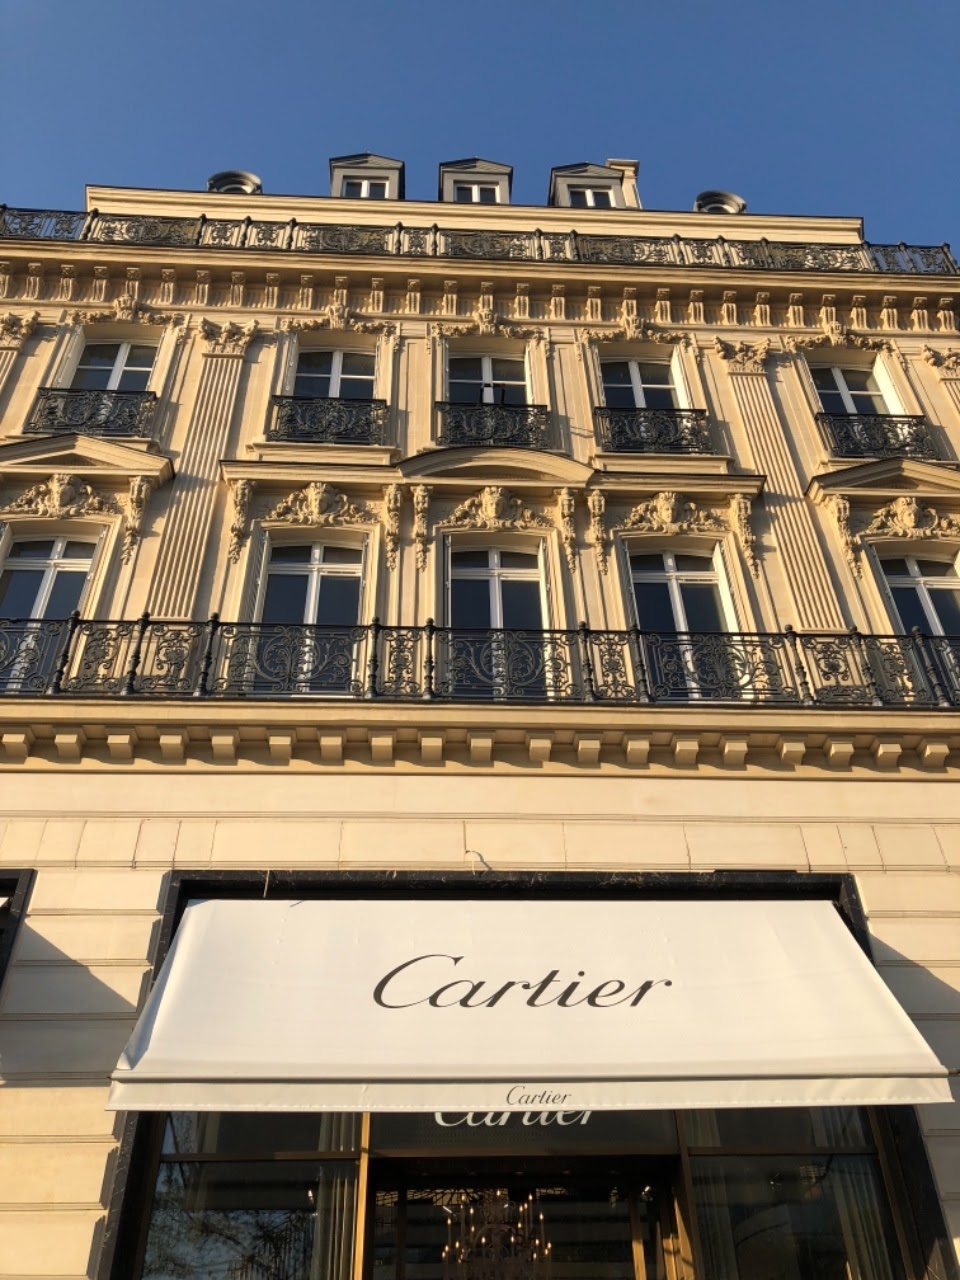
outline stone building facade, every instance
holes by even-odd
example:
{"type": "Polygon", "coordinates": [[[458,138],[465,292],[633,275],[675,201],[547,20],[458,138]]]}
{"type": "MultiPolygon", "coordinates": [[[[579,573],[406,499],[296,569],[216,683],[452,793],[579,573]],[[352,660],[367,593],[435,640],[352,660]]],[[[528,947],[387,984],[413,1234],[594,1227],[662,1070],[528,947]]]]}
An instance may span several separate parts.
{"type": "MultiPolygon", "coordinates": [[[[439,203],[405,200],[399,162],[358,155],[334,161],[331,197],[269,196],[244,174],[204,192],[88,188],[86,212],[0,210],[0,897],[5,897],[0,1004],[0,1275],[55,1278],[174,1274],[144,1266],[143,1220],[157,1168],[137,1120],[105,1110],[110,1079],[170,938],[160,927],[187,898],[234,892],[284,895],[312,886],[487,884],[512,892],[614,883],[708,894],[856,893],[880,975],[945,1066],[960,1067],[960,803],[952,790],[960,760],[960,343],[957,264],[947,248],[867,244],[857,218],[755,215],[719,192],[686,214],[641,209],[631,161],[555,169],[546,207],[510,207],[510,167],[472,159],[442,166],[439,203]]],[[[853,1276],[949,1275],[960,1234],[960,1100],[922,1107],[875,1140],[914,1162],[899,1176],[880,1151],[902,1262],[848,1264],[853,1276]]],[[[650,1275],[736,1276],[687,1222],[650,1275]]],[[[234,1280],[374,1273],[368,1249],[319,1271],[213,1268],[234,1280]]]]}

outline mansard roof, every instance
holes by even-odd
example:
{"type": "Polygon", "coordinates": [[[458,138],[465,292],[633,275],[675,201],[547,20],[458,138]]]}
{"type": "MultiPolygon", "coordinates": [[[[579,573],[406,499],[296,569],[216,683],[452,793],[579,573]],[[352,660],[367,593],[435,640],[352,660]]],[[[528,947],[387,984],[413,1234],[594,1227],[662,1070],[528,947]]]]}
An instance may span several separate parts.
{"type": "Polygon", "coordinates": [[[443,178],[446,173],[469,174],[478,176],[507,177],[508,193],[512,184],[513,166],[477,157],[473,157],[441,163],[439,167],[438,189],[441,199],[443,194],[443,178]]]}

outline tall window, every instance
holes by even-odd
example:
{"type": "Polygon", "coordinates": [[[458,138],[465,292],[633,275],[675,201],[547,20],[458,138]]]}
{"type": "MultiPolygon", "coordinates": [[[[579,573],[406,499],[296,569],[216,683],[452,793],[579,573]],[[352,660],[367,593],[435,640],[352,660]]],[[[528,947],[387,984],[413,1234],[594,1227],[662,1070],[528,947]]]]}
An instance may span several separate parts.
{"type": "Polygon", "coordinates": [[[571,207],[612,208],[613,204],[610,190],[604,187],[595,188],[587,187],[568,187],[569,203],[571,207]]]}
{"type": "Polygon", "coordinates": [[[79,606],[88,577],[95,548],[95,542],[60,537],[43,539],[17,539],[11,544],[0,577],[0,618],[21,620],[65,619],[79,606]]]}
{"type": "Polygon", "coordinates": [[[823,411],[835,415],[869,415],[886,414],[888,410],[872,371],[860,368],[813,367],[811,371],[823,411]]]}
{"type": "Polygon", "coordinates": [[[156,346],[126,342],[109,343],[88,343],[84,348],[71,383],[71,389],[131,392],[146,391],[156,354],[156,346]]]}
{"type": "Polygon", "coordinates": [[[294,396],[310,398],[334,398],[364,400],[373,399],[375,368],[375,355],[371,353],[336,350],[316,351],[306,350],[299,355],[294,386],[294,396]]]}
{"type": "Polygon", "coordinates": [[[342,186],[341,196],[348,198],[387,199],[387,180],[348,178],[344,178],[342,186]]]}
{"type": "Polygon", "coordinates": [[[448,398],[451,402],[471,405],[490,404],[524,405],[528,403],[525,362],[521,359],[482,355],[476,356],[450,357],[448,367],[448,398]]]}
{"type": "Polygon", "coordinates": [[[467,548],[451,551],[449,624],[454,628],[475,629],[501,628],[542,630],[544,621],[540,559],[536,551],[512,550],[497,548],[467,548]]]}
{"type": "Polygon", "coordinates": [[[672,375],[671,364],[667,362],[628,360],[605,360],[600,362],[605,406],[615,409],[672,409],[677,407],[677,397],[672,375]]]}
{"type": "Polygon", "coordinates": [[[359,619],[363,553],[361,548],[322,543],[290,544],[280,543],[271,548],[261,614],[262,623],[301,624],[341,627],[354,627],[359,619]]]}
{"type": "Polygon", "coordinates": [[[498,186],[494,184],[472,183],[456,183],[454,187],[455,202],[468,203],[482,203],[493,204],[498,203],[498,186]]]}
{"type": "Polygon", "coordinates": [[[642,631],[670,633],[683,632],[722,632],[728,630],[728,615],[713,554],[663,551],[654,553],[630,552],[630,570],[638,625],[642,631]]]}
{"type": "Polygon", "coordinates": [[[960,636],[960,577],[954,560],[907,557],[883,558],[881,564],[902,630],[907,633],[918,627],[925,633],[939,635],[960,636]]]}

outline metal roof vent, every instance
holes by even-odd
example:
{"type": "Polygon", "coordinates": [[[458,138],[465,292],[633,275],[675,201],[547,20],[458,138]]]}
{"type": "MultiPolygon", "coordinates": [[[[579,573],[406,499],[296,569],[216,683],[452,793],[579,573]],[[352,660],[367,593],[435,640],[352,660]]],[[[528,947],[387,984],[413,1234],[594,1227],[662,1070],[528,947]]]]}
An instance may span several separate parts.
{"type": "Polygon", "coordinates": [[[263,193],[262,183],[258,175],[245,171],[231,170],[216,173],[209,178],[207,184],[207,191],[225,194],[233,194],[258,195],[263,193]]]}
{"type": "Polygon", "coordinates": [[[715,214],[739,214],[745,212],[747,207],[746,202],[743,198],[733,193],[719,190],[709,190],[700,193],[696,198],[693,207],[693,211],[715,214]]]}

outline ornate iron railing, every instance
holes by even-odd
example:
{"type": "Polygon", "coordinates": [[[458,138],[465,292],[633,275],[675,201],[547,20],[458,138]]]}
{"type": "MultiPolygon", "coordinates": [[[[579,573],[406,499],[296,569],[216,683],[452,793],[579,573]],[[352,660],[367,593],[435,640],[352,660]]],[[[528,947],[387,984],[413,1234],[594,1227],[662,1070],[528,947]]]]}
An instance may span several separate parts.
{"type": "Polygon", "coordinates": [[[314,698],[402,701],[725,705],[881,709],[960,709],[960,637],[840,633],[650,633],[635,628],[620,630],[484,630],[372,624],[344,627],[225,622],[171,622],[144,617],[128,621],[86,621],[75,615],[70,620],[0,621],[0,697],[116,697],[244,700],[314,698]]]}
{"type": "Polygon", "coordinates": [[[437,443],[443,446],[457,447],[468,446],[495,446],[532,449],[549,449],[553,447],[550,413],[546,406],[493,404],[470,405],[450,402],[438,402],[436,406],[440,419],[437,443]]]}
{"type": "Polygon", "coordinates": [[[25,428],[25,432],[57,434],[73,433],[102,437],[118,436],[146,438],[152,435],[154,414],[157,398],[153,391],[131,392],[40,388],[34,408],[25,428]]]}
{"type": "Polygon", "coordinates": [[[925,418],[921,415],[857,414],[846,415],[819,413],[817,419],[825,433],[832,453],[839,457],[904,457],[937,461],[940,454],[930,434],[925,418]]]}
{"type": "Polygon", "coordinates": [[[709,454],[713,451],[706,411],[700,410],[639,408],[631,410],[595,407],[594,416],[600,446],[603,451],[632,453],[709,454]]]}
{"type": "Polygon", "coordinates": [[[911,275],[958,275],[960,269],[947,244],[933,246],[850,244],[756,240],[728,240],[721,236],[691,238],[624,235],[604,236],[536,230],[445,229],[435,226],[408,227],[401,224],[366,226],[268,220],[180,217],[25,209],[0,206],[0,239],[80,241],[182,248],[275,250],[307,253],[503,260],[559,260],[628,265],[722,266],[779,271],[874,272],[911,275]]]}
{"type": "Polygon", "coordinates": [[[334,444],[377,445],[386,442],[387,402],[380,399],[364,399],[319,398],[273,395],[272,400],[275,411],[267,425],[266,436],[270,440],[303,441],[334,444]]]}

